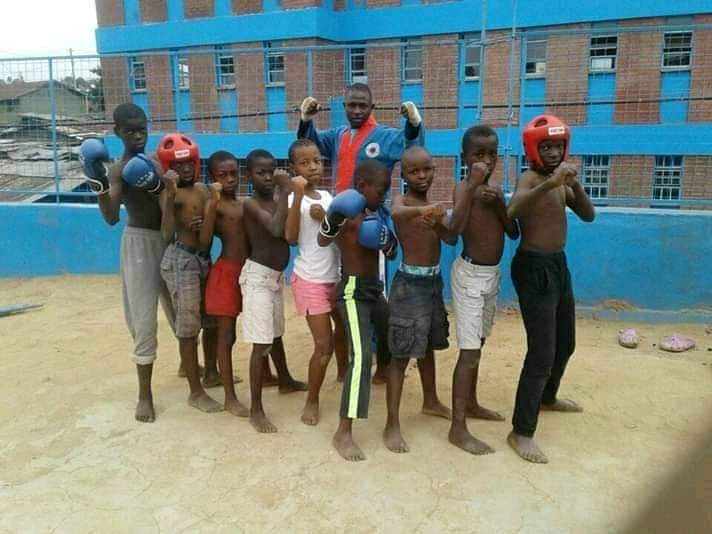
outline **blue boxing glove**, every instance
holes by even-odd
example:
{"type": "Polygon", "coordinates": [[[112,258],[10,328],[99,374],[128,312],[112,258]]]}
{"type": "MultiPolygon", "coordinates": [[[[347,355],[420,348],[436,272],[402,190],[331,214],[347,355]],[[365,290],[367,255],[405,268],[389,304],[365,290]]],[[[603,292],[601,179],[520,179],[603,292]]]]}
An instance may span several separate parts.
{"type": "Polygon", "coordinates": [[[359,228],[358,240],[359,244],[369,249],[382,250],[387,259],[394,257],[397,250],[398,243],[396,237],[387,225],[387,220],[381,217],[377,214],[371,214],[364,217],[359,228]]]}
{"type": "Polygon", "coordinates": [[[336,236],[347,219],[354,217],[362,213],[366,206],[366,198],[356,190],[350,189],[336,195],[328,208],[325,216],[321,223],[320,230],[321,235],[331,239],[336,236]]]}
{"type": "Polygon", "coordinates": [[[122,179],[131,187],[153,193],[159,193],[163,186],[163,184],[152,160],[144,154],[137,154],[126,163],[121,174],[122,179]]]}
{"type": "Polygon", "coordinates": [[[96,138],[88,138],[81,143],[78,156],[83,172],[87,179],[87,183],[92,191],[100,195],[109,192],[109,187],[107,164],[109,160],[109,154],[107,148],[101,140],[96,138]]]}

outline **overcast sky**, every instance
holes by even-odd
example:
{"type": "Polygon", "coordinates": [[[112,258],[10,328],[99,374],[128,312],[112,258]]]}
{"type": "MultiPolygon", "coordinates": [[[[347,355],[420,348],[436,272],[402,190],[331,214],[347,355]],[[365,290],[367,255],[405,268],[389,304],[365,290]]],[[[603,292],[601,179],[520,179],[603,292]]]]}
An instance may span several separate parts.
{"type": "Polygon", "coordinates": [[[0,18],[0,58],[32,56],[69,55],[69,48],[73,48],[75,54],[92,54],[96,52],[94,31],[96,26],[95,0],[2,0],[3,8],[0,18]]]}

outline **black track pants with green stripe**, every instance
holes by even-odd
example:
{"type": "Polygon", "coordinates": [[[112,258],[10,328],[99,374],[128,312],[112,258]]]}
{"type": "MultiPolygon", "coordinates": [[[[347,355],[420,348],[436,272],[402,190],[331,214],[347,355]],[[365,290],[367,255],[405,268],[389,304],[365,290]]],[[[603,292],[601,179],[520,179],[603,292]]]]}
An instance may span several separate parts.
{"type": "MultiPolygon", "coordinates": [[[[344,276],[337,287],[336,298],[337,308],[345,324],[349,350],[349,359],[344,380],[340,413],[341,417],[350,418],[367,418],[370,392],[372,357],[372,343],[374,331],[379,339],[387,340],[388,306],[383,294],[383,285],[377,276],[344,276]]],[[[387,354],[381,357],[391,356],[387,354]]]]}

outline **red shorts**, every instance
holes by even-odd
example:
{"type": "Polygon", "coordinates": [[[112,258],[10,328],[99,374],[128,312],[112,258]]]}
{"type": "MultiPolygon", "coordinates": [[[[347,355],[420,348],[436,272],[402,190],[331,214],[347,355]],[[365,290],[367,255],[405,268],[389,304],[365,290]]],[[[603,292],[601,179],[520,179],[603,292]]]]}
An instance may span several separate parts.
{"type": "Polygon", "coordinates": [[[214,316],[236,317],[240,314],[242,307],[242,300],[240,287],[238,281],[242,268],[242,264],[220,257],[217,261],[211,268],[207,279],[207,283],[205,293],[205,309],[207,314],[214,316]]]}

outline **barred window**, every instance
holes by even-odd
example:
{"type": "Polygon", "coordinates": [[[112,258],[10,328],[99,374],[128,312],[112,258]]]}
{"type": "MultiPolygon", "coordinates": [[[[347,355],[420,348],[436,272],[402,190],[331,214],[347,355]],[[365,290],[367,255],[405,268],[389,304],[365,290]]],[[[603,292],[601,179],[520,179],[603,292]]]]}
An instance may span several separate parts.
{"type": "Polygon", "coordinates": [[[583,187],[587,194],[593,199],[604,199],[608,197],[609,179],[609,171],[610,167],[608,155],[595,155],[593,156],[583,156],[583,187]]]}
{"type": "Polygon", "coordinates": [[[422,81],[423,77],[422,58],[423,60],[423,48],[421,43],[416,40],[408,40],[403,50],[403,65],[402,80],[408,82],[413,82],[422,81]]]}
{"type": "Polygon", "coordinates": [[[271,85],[284,85],[285,81],[285,70],[284,53],[281,51],[274,51],[270,50],[275,44],[267,42],[265,46],[268,50],[266,54],[267,74],[267,83],[271,85]]]}
{"type": "Polygon", "coordinates": [[[653,180],[653,200],[679,200],[681,196],[682,156],[656,156],[653,180]]]}
{"type": "Polygon", "coordinates": [[[590,72],[603,72],[612,71],[616,69],[617,49],[617,36],[596,36],[591,38],[590,47],[590,72]]]}
{"type": "Polygon", "coordinates": [[[526,60],[525,70],[526,74],[532,77],[544,76],[546,72],[546,61],[547,41],[544,39],[539,39],[527,41],[526,60]]]}
{"type": "Polygon", "coordinates": [[[480,78],[481,56],[481,42],[479,34],[474,34],[465,36],[464,53],[464,74],[465,80],[476,80],[480,78]]]}
{"type": "Polygon", "coordinates": [[[350,83],[367,83],[368,78],[367,73],[366,52],[366,48],[361,47],[359,48],[349,48],[350,83]]]}
{"type": "Polygon", "coordinates": [[[235,82],[234,58],[231,52],[218,47],[217,49],[215,62],[217,73],[217,86],[220,88],[226,88],[234,87],[235,82]]]}
{"type": "Polygon", "coordinates": [[[691,62],[692,40],[692,32],[671,32],[664,34],[664,43],[662,63],[663,68],[674,69],[689,69],[691,62]]]}
{"type": "Polygon", "coordinates": [[[190,81],[189,62],[187,57],[178,57],[178,85],[180,90],[186,90],[190,88],[190,81]]]}
{"type": "Polygon", "coordinates": [[[130,57],[129,64],[129,73],[131,88],[134,91],[142,91],[146,90],[146,85],[145,65],[143,57],[130,57]]]}

